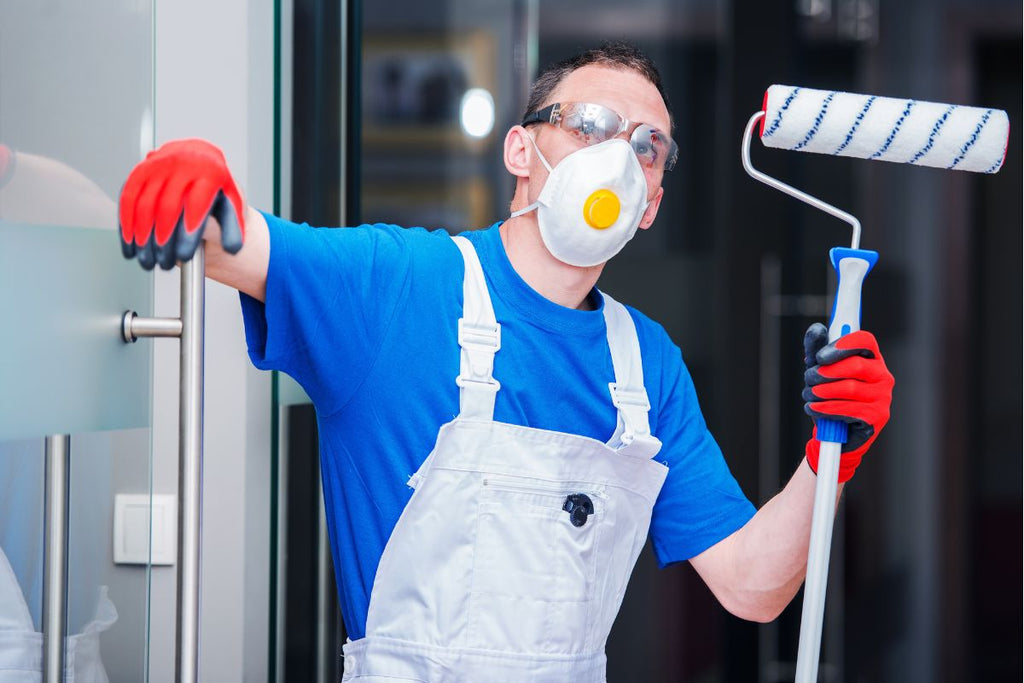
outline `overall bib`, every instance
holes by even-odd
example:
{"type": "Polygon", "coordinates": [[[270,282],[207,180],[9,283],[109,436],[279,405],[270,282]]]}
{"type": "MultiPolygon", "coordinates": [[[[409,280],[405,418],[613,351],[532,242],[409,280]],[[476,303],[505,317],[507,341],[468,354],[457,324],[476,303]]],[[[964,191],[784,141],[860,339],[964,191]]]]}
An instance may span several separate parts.
{"type": "Polygon", "coordinates": [[[668,469],[653,459],[662,445],[650,432],[639,345],[634,324],[624,307],[604,294],[604,313],[614,372],[609,398],[619,412],[615,432],[607,443],[582,436],[494,422],[494,401],[501,384],[493,377],[494,357],[502,342],[478,256],[468,239],[454,237],[465,261],[464,312],[457,326],[462,368],[455,383],[460,389],[460,415],[440,429],[434,449],[408,483],[415,490],[387,543],[378,567],[370,599],[365,638],[345,644],[345,681],[368,683],[407,681],[430,683],[493,681],[599,683],[605,681],[605,644],[637,557],[646,541],[652,510],[668,469]]]}

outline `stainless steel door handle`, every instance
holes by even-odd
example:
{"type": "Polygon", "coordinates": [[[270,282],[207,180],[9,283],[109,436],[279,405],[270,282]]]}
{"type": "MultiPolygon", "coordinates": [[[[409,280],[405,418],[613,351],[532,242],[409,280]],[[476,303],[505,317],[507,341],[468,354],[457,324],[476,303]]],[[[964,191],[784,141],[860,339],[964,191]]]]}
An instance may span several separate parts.
{"type": "Polygon", "coordinates": [[[177,583],[176,680],[183,683],[198,682],[199,600],[203,436],[204,311],[205,295],[204,249],[201,244],[192,259],[181,266],[180,318],[140,318],[131,310],[123,315],[122,336],[126,343],[135,341],[140,337],[180,337],[179,445],[179,480],[177,583]]]}

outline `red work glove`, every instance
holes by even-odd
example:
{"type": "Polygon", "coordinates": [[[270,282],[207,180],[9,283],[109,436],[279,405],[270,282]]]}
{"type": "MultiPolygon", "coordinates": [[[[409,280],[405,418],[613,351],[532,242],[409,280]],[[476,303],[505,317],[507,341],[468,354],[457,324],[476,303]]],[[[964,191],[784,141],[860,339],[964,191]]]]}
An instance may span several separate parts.
{"type": "MultiPolygon", "coordinates": [[[[852,477],[862,458],[889,419],[894,378],[889,372],[881,355],[875,337],[870,333],[862,330],[851,333],[828,345],[828,329],[820,323],[816,323],[807,330],[804,340],[806,373],[804,395],[806,413],[816,420],[821,417],[840,420],[848,424],[848,440],[842,447],[838,482],[846,482],[852,477]]],[[[814,435],[806,446],[806,457],[811,468],[816,474],[820,447],[815,426],[814,435]]]]}
{"type": "Polygon", "coordinates": [[[222,151],[210,143],[196,138],[169,142],[151,152],[131,172],[121,192],[119,203],[119,219],[122,250],[125,258],[137,257],[144,268],[149,271],[157,263],[164,269],[170,269],[177,262],[191,259],[201,238],[207,217],[212,214],[221,225],[221,241],[225,251],[237,253],[243,244],[245,207],[242,197],[230,173],[222,151]]]}

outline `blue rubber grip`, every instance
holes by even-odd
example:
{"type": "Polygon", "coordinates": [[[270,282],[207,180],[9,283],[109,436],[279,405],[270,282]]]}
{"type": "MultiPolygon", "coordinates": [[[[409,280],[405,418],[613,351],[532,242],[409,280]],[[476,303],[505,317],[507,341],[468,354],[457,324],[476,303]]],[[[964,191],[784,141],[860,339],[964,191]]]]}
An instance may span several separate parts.
{"type": "MultiPolygon", "coordinates": [[[[830,250],[830,260],[838,275],[837,289],[829,329],[829,341],[833,342],[840,337],[860,329],[861,305],[861,289],[864,279],[879,259],[876,251],[836,247],[830,250]]],[[[817,437],[820,442],[846,443],[848,436],[848,425],[840,420],[818,418],[817,423],[817,437]]]]}
{"type": "Polygon", "coordinates": [[[844,444],[848,439],[848,424],[840,420],[819,418],[817,422],[817,439],[821,442],[828,442],[844,444]]]}

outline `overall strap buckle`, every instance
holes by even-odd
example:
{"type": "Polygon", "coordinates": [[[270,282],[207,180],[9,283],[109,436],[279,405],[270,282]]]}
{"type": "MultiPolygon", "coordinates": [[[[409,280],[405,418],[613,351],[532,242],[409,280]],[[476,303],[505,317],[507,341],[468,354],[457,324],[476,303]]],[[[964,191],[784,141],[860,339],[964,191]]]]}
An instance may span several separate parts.
{"type": "Polygon", "coordinates": [[[637,389],[624,387],[615,382],[610,382],[609,388],[613,404],[619,412],[622,422],[622,432],[620,436],[622,445],[628,446],[638,437],[647,437],[651,435],[648,417],[648,412],[651,406],[646,390],[642,387],[637,389]]]}
{"type": "Polygon", "coordinates": [[[468,323],[463,317],[458,320],[458,339],[461,350],[460,374],[455,380],[460,389],[460,414],[463,418],[489,420],[493,419],[493,412],[496,395],[502,385],[493,377],[494,358],[501,345],[500,332],[500,325],[483,325],[468,323]]]}
{"type": "Polygon", "coordinates": [[[460,374],[456,381],[459,387],[487,385],[495,391],[501,386],[492,376],[495,353],[501,348],[500,324],[484,325],[470,323],[461,317],[458,322],[458,342],[465,355],[464,361],[461,365],[460,374]]]}
{"type": "Polygon", "coordinates": [[[608,385],[610,390],[613,404],[620,409],[624,406],[629,406],[636,407],[646,412],[650,410],[651,405],[646,391],[642,386],[638,389],[631,389],[620,386],[617,382],[612,382],[608,385]]]}
{"type": "Polygon", "coordinates": [[[458,342],[461,347],[473,346],[495,353],[501,348],[501,330],[499,324],[488,325],[472,324],[461,317],[458,321],[458,342]]]}

